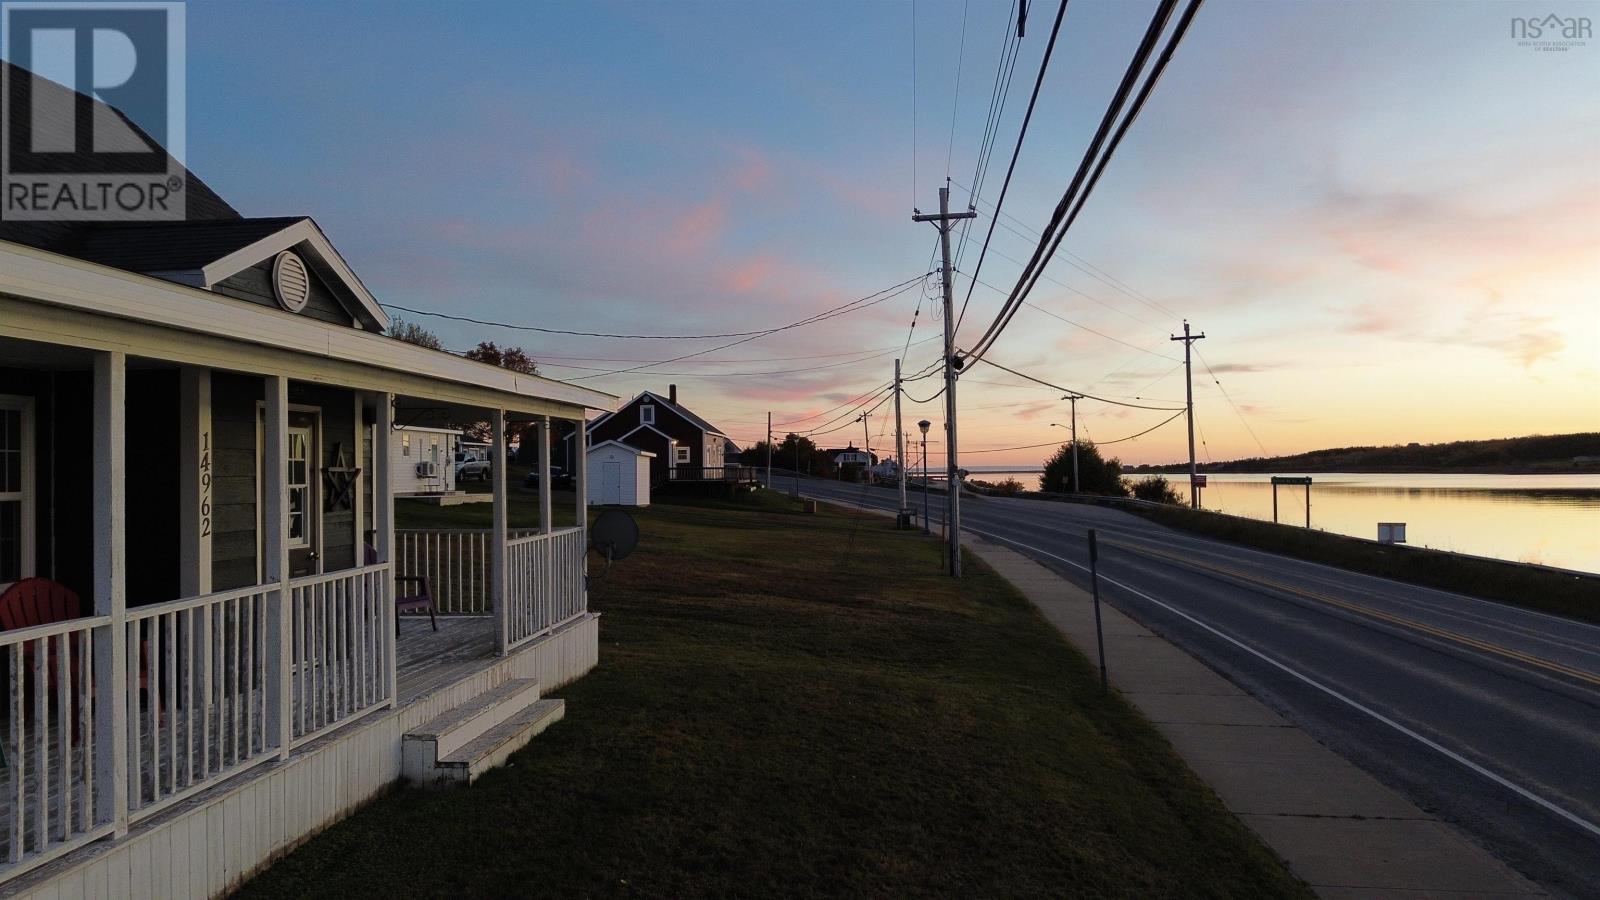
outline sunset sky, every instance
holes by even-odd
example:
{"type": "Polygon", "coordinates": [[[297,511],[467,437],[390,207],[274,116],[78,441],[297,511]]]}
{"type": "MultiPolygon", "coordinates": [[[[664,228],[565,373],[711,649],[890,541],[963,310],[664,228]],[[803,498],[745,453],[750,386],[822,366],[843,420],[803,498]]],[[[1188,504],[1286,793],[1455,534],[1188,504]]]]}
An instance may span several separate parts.
{"type": "MultiPolygon", "coordinates": [[[[947,172],[964,207],[1010,6],[1000,0],[845,3],[294,3],[275,1],[189,4],[189,165],[247,215],[312,214],[381,301],[480,318],[575,330],[653,333],[738,332],[784,324],[927,272],[935,231],[910,221],[913,205],[932,210],[947,172]]],[[[1198,363],[1194,387],[1204,460],[1332,446],[1600,430],[1600,40],[1557,53],[1517,45],[1509,21],[1531,7],[1496,3],[1247,3],[1208,1],[1172,65],[1031,301],[1055,315],[1024,307],[990,355],[1010,367],[1105,396],[1181,401],[1181,316],[1209,335],[1197,348],[1239,408],[1237,413],[1198,363]]],[[[762,437],[767,410],[782,424],[834,407],[886,381],[921,301],[907,371],[937,358],[938,306],[915,289],[872,309],[646,372],[583,381],[622,396],[675,382],[685,403],[743,442],[762,437]],[[775,376],[726,375],[831,366],[775,376]]],[[[1073,0],[981,280],[1008,289],[1068,181],[1154,5],[1073,0]]],[[[1057,393],[979,366],[961,386],[963,449],[1010,447],[1060,439],[1067,409],[1057,393]]],[[[458,350],[485,339],[524,345],[552,377],[572,379],[701,350],[719,342],[555,338],[409,315],[458,350]]],[[[963,269],[974,266],[1056,6],[1035,1],[963,269]]],[[[1080,422],[1089,437],[1108,441],[1149,427],[1169,414],[1080,402],[1080,422]]],[[[1171,461],[1185,454],[1181,420],[1115,450],[1127,462],[1171,461]]],[[[978,286],[957,343],[973,342],[999,308],[1000,294],[978,286]]],[[[970,465],[1037,464],[1045,449],[965,456],[970,465]]],[[[1600,19],[1600,5],[1560,1],[1536,12],[1600,19]]],[[[942,420],[941,407],[908,403],[905,418],[942,420]]],[[[859,425],[817,438],[826,444],[862,439],[859,425]]],[[[871,424],[876,446],[891,425],[881,414],[871,424]]],[[[911,386],[916,398],[937,390],[931,378],[911,386]]]]}

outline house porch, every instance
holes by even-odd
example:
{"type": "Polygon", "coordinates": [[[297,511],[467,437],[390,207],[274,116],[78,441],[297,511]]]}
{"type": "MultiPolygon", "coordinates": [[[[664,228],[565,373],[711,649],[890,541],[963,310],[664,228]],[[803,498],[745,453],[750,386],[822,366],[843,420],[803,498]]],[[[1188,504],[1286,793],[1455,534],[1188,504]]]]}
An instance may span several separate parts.
{"type": "Polygon", "coordinates": [[[442,616],[436,633],[425,615],[396,617],[395,599],[414,589],[395,529],[389,442],[398,421],[480,419],[530,428],[531,439],[547,441],[554,422],[583,417],[583,407],[385,373],[285,350],[239,345],[235,352],[83,316],[74,328],[40,331],[32,316],[61,317],[0,293],[0,583],[45,578],[81,600],[76,611],[0,630],[0,891],[49,894],[106,876],[107,896],[212,896],[401,777],[401,737],[424,722],[510,679],[533,679],[548,691],[594,666],[597,633],[585,591],[586,526],[581,508],[573,528],[555,529],[550,491],[540,493],[540,528],[515,533],[507,527],[506,428],[496,428],[492,527],[435,555],[452,579],[439,586],[471,616],[442,616]],[[179,843],[206,840],[205,861],[179,843]]]}

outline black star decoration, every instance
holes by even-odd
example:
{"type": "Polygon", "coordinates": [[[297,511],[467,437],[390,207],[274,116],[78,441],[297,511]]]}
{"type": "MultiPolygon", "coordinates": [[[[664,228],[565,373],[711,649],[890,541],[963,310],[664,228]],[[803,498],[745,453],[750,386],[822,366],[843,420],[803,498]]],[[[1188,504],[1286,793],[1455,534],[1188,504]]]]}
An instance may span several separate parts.
{"type": "Polygon", "coordinates": [[[353,491],[362,469],[348,465],[342,442],[334,442],[333,465],[323,468],[324,476],[327,482],[329,498],[328,505],[329,511],[353,509],[353,491]]]}

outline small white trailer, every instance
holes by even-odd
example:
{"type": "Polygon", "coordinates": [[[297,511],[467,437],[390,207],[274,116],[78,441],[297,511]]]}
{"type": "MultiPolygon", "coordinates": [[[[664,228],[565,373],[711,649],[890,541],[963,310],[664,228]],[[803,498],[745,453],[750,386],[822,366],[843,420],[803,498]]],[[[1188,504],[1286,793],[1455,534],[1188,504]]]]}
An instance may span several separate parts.
{"type": "Polygon", "coordinates": [[[404,426],[396,429],[395,439],[391,441],[391,457],[395,493],[399,495],[449,494],[457,489],[455,456],[463,439],[461,430],[415,426],[404,426]]]}

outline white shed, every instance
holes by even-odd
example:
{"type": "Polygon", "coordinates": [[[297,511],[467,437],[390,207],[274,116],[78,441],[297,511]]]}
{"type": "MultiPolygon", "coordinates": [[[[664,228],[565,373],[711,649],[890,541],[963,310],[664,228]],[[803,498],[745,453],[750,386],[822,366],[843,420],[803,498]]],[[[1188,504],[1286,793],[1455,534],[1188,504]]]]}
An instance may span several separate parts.
{"type": "Polygon", "coordinates": [[[433,494],[453,492],[456,488],[455,453],[461,442],[462,432],[458,430],[412,426],[398,427],[391,443],[391,459],[395,494],[433,494]]]}
{"type": "Polygon", "coordinates": [[[650,461],[656,454],[613,440],[609,440],[593,446],[587,451],[588,480],[587,499],[588,505],[648,506],[650,501],[650,461]]]}

